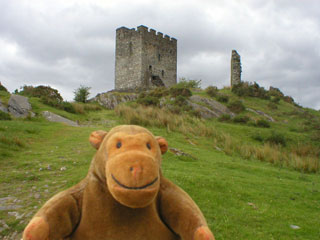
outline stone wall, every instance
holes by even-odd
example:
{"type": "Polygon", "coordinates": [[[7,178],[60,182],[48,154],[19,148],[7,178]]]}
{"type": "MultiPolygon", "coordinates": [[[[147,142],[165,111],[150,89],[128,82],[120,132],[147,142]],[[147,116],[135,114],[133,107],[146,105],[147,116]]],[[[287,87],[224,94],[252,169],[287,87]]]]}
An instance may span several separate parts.
{"type": "Polygon", "coordinates": [[[159,78],[165,86],[169,87],[177,83],[177,40],[161,33],[151,29],[148,32],[148,28],[144,26],[140,26],[136,29],[129,29],[125,27],[118,28],[116,31],[116,52],[115,87],[116,90],[121,90],[141,88],[152,88],[155,81],[159,82],[159,78]]]}
{"type": "Polygon", "coordinates": [[[240,56],[237,52],[236,50],[232,50],[231,65],[231,86],[239,84],[241,81],[241,72],[242,72],[240,56]]]}

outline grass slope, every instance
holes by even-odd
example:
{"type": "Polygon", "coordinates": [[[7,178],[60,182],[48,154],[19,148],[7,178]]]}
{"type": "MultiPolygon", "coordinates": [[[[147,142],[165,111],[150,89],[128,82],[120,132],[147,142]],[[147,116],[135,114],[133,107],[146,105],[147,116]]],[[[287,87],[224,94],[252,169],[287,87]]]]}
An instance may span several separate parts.
{"type": "MultiPolygon", "coordinates": [[[[227,155],[217,148],[210,137],[189,136],[160,127],[148,127],[154,134],[164,136],[168,141],[170,146],[190,154],[196,158],[177,156],[170,152],[164,155],[162,167],[164,175],[185,190],[195,201],[200,207],[217,239],[320,239],[320,224],[319,220],[320,208],[320,174],[309,174],[251,159],[245,160],[236,154],[227,155]],[[298,225],[301,229],[292,229],[291,225],[298,225]]],[[[20,233],[37,209],[54,194],[75,184],[85,176],[95,151],[88,142],[88,137],[91,131],[99,129],[107,130],[116,125],[121,124],[124,120],[115,115],[114,111],[104,110],[81,116],[65,113],[72,119],[78,119],[83,123],[88,122],[88,126],[82,127],[71,127],[61,124],[47,122],[40,117],[36,121],[22,120],[0,121],[0,204],[1,208],[0,213],[0,237],[13,236],[14,232],[20,233]],[[4,228],[4,223],[9,226],[4,228]]],[[[253,127],[212,121],[205,124],[227,132],[235,138],[254,145],[260,145],[250,137],[257,128],[253,127]]],[[[32,103],[37,112],[44,111],[46,107],[33,98],[32,103]]],[[[265,129],[257,129],[264,134],[265,129]]],[[[286,132],[293,132],[289,130],[280,128],[286,132]]]]}

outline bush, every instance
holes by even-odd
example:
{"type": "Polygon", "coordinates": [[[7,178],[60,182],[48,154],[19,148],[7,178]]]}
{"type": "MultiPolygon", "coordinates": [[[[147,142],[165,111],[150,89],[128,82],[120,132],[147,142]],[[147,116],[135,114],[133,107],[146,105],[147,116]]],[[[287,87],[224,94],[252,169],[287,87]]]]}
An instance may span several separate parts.
{"type": "Polygon", "coordinates": [[[280,101],[280,97],[276,96],[274,96],[271,98],[271,102],[276,103],[274,104],[278,104],[280,101]]]}
{"type": "Polygon", "coordinates": [[[271,86],[269,88],[269,95],[271,96],[278,97],[279,99],[284,97],[284,94],[277,88],[275,88],[271,86]]]}
{"type": "Polygon", "coordinates": [[[58,90],[54,89],[49,86],[45,86],[41,85],[36,87],[24,85],[19,93],[19,94],[31,97],[45,98],[47,102],[53,102],[62,103],[63,99],[58,90]]]}
{"type": "Polygon", "coordinates": [[[217,100],[220,102],[227,103],[229,101],[229,97],[226,95],[222,94],[218,94],[217,96],[217,100]]]}
{"type": "Polygon", "coordinates": [[[211,97],[215,97],[216,96],[218,92],[218,88],[215,86],[208,86],[205,90],[207,94],[211,97]]]}
{"type": "Polygon", "coordinates": [[[201,80],[188,80],[185,78],[181,78],[180,77],[178,85],[177,83],[176,86],[179,86],[185,88],[200,88],[201,86],[201,80]]]}
{"type": "Polygon", "coordinates": [[[74,107],[71,103],[67,102],[63,102],[62,105],[63,110],[64,110],[71,113],[76,113],[76,111],[74,107]]]}
{"type": "Polygon", "coordinates": [[[185,97],[189,97],[192,96],[192,93],[190,89],[189,88],[181,87],[176,85],[172,87],[171,87],[169,91],[170,95],[173,97],[181,96],[185,97]]]}
{"type": "Polygon", "coordinates": [[[240,100],[235,100],[237,101],[234,101],[228,104],[228,106],[229,110],[235,113],[239,113],[245,110],[245,106],[243,104],[240,100]]]}
{"type": "Polygon", "coordinates": [[[260,98],[265,99],[270,99],[270,97],[267,91],[262,87],[260,87],[255,81],[253,84],[246,82],[241,82],[238,84],[233,86],[232,88],[232,92],[239,96],[247,96],[260,98]]]}
{"type": "Polygon", "coordinates": [[[256,122],[256,126],[259,127],[266,128],[270,128],[270,124],[267,120],[261,119],[260,119],[256,122]]]}
{"type": "Polygon", "coordinates": [[[218,121],[222,122],[226,122],[231,120],[231,115],[227,114],[222,114],[218,119],[218,121]]]}
{"type": "Polygon", "coordinates": [[[3,91],[8,92],[8,91],[1,83],[0,81],[0,91],[3,91]]]}
{"type": "Polygon", "coordinates": [[[185,97],[181,95],[177,96],[174,100],[174,104],[181,107],[187,104],[187,102],[186,97],[185,97]]]}
{"type": "Polygon", "coordinates": [[[269,108],[273,110],[278,109],[277,105],[273,102],[269,102],[267,106],[269,108]]]}
{"type": "Polygon", "coordinates": [[[266,137],[266,141],[270,143],[270,144],[279,145],[286,146],[286,141],[285,137],[281,133],[277,133],[273,131],[272,131],[270,136],[267,139],[266,137]]]}
{"type": "Polygon", "coordinates": [[[74,91],[75,96],[74,99],[77,103],[78,102],[86,103],[90,94],[89,90],[92,88],[84,86],[81,85],[79,88],[74,91]]]}
{"type": "Polygon", "coordinates": [[[137,103],[138,103],[145,106],[159,106],[159,99],[156,97],[150,96],[146,96],[141,98],[140,97],[138,98],[137,103]]]}
{"type": "Polygon", "coordinates": [[[247,116],[242,116],[238,115],[236,116],[232,119],[234,123],[243,123],[245,124],[251,119],[247,116]]]}
{"type": "Polygon", "coordinates": [[[252,136],[252,140],[253,139],[259,142],[263,142],[264,141],[263,137],[259,134],[254,134],[256,135],[252,136]]]}
{"type": "Polygon", "coordinates": [[[6,113],[2,111],[0,111],[0,120],[11,120],[12,119],[10,114],[6,113]]]}
{"type": "Polygon", "coordinates": [[[286,102],[292,104],[294,103],[294,99],[290,96],[286,96],[282,99],[286,102]]]}
{"type": "Polygon", "coordinates": [[[158,87],[154,89],[149,92],[148,95],[159,98],[164,97],[169,95],[169,90],[167,88],[163,87],[158,87]]]}

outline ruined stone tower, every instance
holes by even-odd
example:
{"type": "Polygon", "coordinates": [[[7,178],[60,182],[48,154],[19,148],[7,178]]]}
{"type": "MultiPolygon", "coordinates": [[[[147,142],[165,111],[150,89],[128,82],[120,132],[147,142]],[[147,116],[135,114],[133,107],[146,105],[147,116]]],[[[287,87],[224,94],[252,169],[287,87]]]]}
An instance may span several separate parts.
{"type": "Polygon", "coordinates": [[[240,55],[238,54],[236,50],[232,50],[231,65],[231,87],[240,83],[241,81],[241,71],[242,73],[241,64],[240,55]]]}
{"type": "Polygon", "coordinates": [[[148,31],[147,27],[141,25],[136,28],[138,29],[129,29],[125,27],[118,28],[116,31],[116,53],[115,76],[115,90],[127,90],[151,88],[157,86],[164,86],[168,87],[177,83],[177,41],[175,38],[171,38],[167,35],[163,36],[163,34],[152,29],[148,31]]]}

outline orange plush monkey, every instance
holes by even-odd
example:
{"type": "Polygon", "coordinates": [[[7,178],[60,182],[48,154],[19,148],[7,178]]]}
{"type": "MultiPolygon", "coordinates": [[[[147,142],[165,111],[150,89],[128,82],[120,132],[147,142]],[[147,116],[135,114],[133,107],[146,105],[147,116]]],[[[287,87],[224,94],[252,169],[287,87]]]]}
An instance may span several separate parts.
{"type": "Polygon", "coordinates": [[[200,210],[190,197],[180,188],[162,176],[161,169],[161,156],[168,150],[168,142],[163,137],[155,137],[146,129],[138,126],[124,125],[113,128],[109,133],[102,131],[96,131],[92,133],[89,139],[93,147],[98,150],[93,159],[87,176],[76,185],[52,197],[35,215],[25,229],[23,235],[23,240],[59,240],[63,239],[86,240],[171,240],[177,239],[192,240],[214,240],[214,237],[207,225],[206,221],[200,210]]]}

